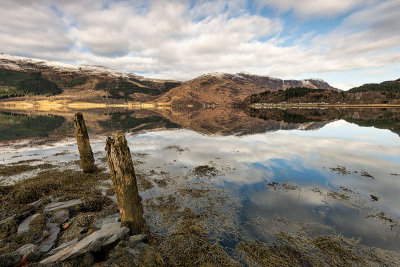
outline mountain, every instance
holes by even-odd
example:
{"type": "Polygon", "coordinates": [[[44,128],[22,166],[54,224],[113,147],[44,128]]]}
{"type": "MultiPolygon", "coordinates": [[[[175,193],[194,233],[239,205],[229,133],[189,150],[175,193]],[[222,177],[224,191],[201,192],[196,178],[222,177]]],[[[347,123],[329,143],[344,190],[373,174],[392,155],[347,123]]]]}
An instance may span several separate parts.
{"type": "Polygon", "coordinates": [[[137,101],[151,101],[172,88],[181,84],[181,82],[173,80],[163,80],[146,78],[134,74],[119,72],[102,66],[76,65],[44,60],[34,59],[4,54],[0,54],[0,98],[31,95],[42,95],[46,96],[55,95],[59,98],[74,99],[82,99],[96,101],[103,101],[104,98],[119,99],[125,99],[137,101]]]}
{"type": "Polygon", "coordinates": [[[378,83],[373,83],[365,84],[361,86],[352,88],[353,89],[348,90],[348,92],[353,93],[368,92],[372,91],[373,92],[400,92],[400,79],[396,79],[398,80],[390,81],[385,81],[381,83],[377,84],[378,83]]]}
{"type": "Polygon", "coordinates": [[[83,100],[93,102],[103,102],[118,99],[122,101],[138,101],[142,102],[153,101],[178,106],[191,104],[200,106],[218,104],[231,104],[240,102],[250,95],[260,93],[266,90],[278,91],[293,87],[305,87],[313,89],[321,89],[338,90],[322,80],[316,79],[294,80],[286,80],[243,73],[232,74],[224,73],[210,73],[182,83],[181,81],[151,79],[133,74],[116,71],[102,66],[76,65],[44,60],[32,59],[4,54],[0,54],[0,98],[37,95],[44,96],[51,96],[56,99],[62,99],[83,100]]]}
{"type": "Polygon", "coordinates": [[[261,93],[253,94],[245,98],[242,104],[244,105],[261,104],[274,104],[283,103],[296,104],[301,103],[328,104],[339,104],[362,105],[375,104],[398,105],[400,104],[400,82],[396,80],[394,81],[388,81],[377,84],[365,84],[359,87],[353,88],[347,91],[341,91],[322,89],[312,89],[304,87],[293,87],[283,91],[284,90],[275,91],[267,90],[261,93]]]}
{"type": "Polygon", "coordinates": [[[294,80],[284,80],[265,76],[261,76],[244,73],[231,74],[225,73],[209,73],[185,82],[181,85],[172,89],[156,100],[159,102],[169,103],[174,106],[178,106],[190,104],[207,105],[218,104],[216,105],[238,103],[242,101],[250,95],[260,93],[266,90],[285,90],[288,88],[300,86],[315,89],[319,88],[323,89],[338,90],[322,80],[316,79],[294,80]]]}

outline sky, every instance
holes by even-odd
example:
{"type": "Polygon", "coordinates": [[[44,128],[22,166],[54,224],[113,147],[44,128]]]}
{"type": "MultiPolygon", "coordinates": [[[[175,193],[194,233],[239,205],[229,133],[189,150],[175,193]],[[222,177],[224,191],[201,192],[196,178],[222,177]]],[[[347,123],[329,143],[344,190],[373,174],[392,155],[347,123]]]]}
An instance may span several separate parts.
{"type": "Polygon", "coordinates": [[[209,72],[248,72],[261,75],[287,79],[320,78],[341,89],[346,89],[366,83],[379,82],[400,78],[400,0],[238,0],[234,1],[184,0],[173,1],[163,0],[68,0],[0,0],[0,53],[80,64],[102,65],[113,69],[134,73],[148,77],[167,79],[187,80],[209,72]]]}

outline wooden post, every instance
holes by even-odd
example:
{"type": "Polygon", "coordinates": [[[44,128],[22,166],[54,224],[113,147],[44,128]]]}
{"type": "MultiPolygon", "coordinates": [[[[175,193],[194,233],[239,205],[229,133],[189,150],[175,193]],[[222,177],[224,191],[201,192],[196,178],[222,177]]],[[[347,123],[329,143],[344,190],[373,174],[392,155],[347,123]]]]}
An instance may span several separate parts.
{"type": "Polygon", "coordinates": [[[119,131],[114,133],[113,138],[108,137],[106,141],[106,147],[108,163],[109,163],[110,172],[116,194],[122,223],[129,228],[132,234],[137,234],[143,232],[145,223],[143,216],[143,208],[141,202],[141,198],[138,193],[137,183],[133,164],[129,148],[127,142],[123,133],[119,131]]]}
{"type": "Polygon", "coordinates": [[[82,168],[84,173],[91,173],[95,172],[96,168],[94,162],[93,152],[92,152],[91,148],[88,134],[84,119],[82,113],[79,112],[75,114],[74,121],[73,123],[79,151],[80,155],[81,162],[82,168]]]}

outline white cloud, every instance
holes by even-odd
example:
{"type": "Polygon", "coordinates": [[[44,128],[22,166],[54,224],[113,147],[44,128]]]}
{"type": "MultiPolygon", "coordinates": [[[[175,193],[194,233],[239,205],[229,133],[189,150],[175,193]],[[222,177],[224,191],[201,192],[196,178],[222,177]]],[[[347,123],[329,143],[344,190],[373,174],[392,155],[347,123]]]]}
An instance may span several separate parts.
{"type": "MultiPolygon", "coordinates": [[[[365,55],[369,53],[375,53],[380,52],[397,47],[399,49],[400,39],[400,21],[398,18],[398,13],[400,10],[400,2],[395,0],[393,1],[386,1],[369,9],[365,9],[354,13],[347,17],[341,25],[330,33],[326,35],[317,36],[314,45],[319,44],[325,48],[324,50],[334,57],[340,56],[341,57],[360,55],[365,55]]],[[[398,56],[394,60],[398,62],[398,56]]]]}
{"type": "Polygon", "coordinates": [[[334,17],[341,14],[348,12],[357,7],[364,5],[364,6],[377,1],[378,0],[337,0],[333,1],[321,0],[281,0],[277,1],[273,0],[256,0],[256,3],[260,6],[271,6],[277,8],[281,12],[286,12],[292,10],[298,16],[302,18],[307,19],[319,17],[334,17]]]}
{"type": "Polygon", "coordinates": [[[64,29],[65,25],[50,6],[39,4],[34,1],[21,0],[23,1],[2,1],[0,11],[0,41],[1,39],[0,49],[5,52],[17,54],[18,53],[25,53],[27,54],[38,53],[46,51],[51,52],[68,51],[73,44],[72,40],[68,36],[64,29]]]}
{"type": "MultiPolygon", "coordinates": [[[[357,69],[378,68],[400,62],[399,44],[400,40],[398,14],[400,10],[400,3],[396,0],[379,2],[371,0],[366,2],[358,0],[337,2],[327,1],[258,1],[258,5],[272,5],[281,11],[292,10],[299,16],[334,16],[352,11],[336,29],[326,34],[309,33],[305,32],[292,42],[286,43],[288,33],[293,31],[285,27],[285,21],[278,17],[263,17],[254,10],[246,9],[249,3],[245,0],[237,1],[197,1],[191,4],[188,0],[176,1],[113,1],[103,0],[69,1],[57,2],[46,0],[33,1],[23,0],[4,3],[0,12],[0,51],[8,53],[80,63],[103,65],[116,69],[162,78],[189,79],[204,73],[216,71],[234,72],[243,71],[286,78],[312,73],[337,72],[357,69]]],[[[350,80],[334,81],[338,84],[355,84],[350,80]]]]}

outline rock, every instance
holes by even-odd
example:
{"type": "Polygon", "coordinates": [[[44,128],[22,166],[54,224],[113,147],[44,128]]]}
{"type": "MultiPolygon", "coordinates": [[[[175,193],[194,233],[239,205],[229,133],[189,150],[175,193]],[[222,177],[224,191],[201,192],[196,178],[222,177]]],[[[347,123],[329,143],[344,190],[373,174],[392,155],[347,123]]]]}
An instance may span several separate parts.
{"type": "Polygon", "coordinates": [[[85,254],[77,258],[75,258],[67,262],[65,265],[70,266],[93,266],[95,262],[94,256],[89,252],[86,252],[85,254]]]}
{"type": "Polygon", "coordinates": [[[15,265],[15,267],[19,267],[28,265],[29,263],[29,262],[26,257],[27,256],[23,256],[21,260],[18,264],[15,265]]]}
{"type": "Polygon", "coordinates": [[[54,211],[61,209],[70,209],[74,208],[78,205],[83,204],[83,201],[79,199],[76,199],[67,201],[63,202],[58,202],[49,204],[44,207],[43,213],[46,213],[54,211]]]}
{"type": "Polygon", "coordinates": [[[105,266],[165,266],[163,259],[159,252],[153,247],[140,242],[137,247],[133,248],[119,246],[119,245],[110,251],[108,259],[105,264],[105,266]]]}
{"type": "Polygon", "coordinates": [[[32,215],[25,219],[19,226],[17,232],[19,234],[27,232],[30,230],[30,224],[32,220],[36,218],[39,214],[36,214],[32,215]]]}
{"type": "Polygon", "coordinates": [[[51,251],[47,253],[47,256],[50,256],[55,254],[67,247],[69,246],[77,243],[79,239],[77,238],[76,238],[72,240],[62,244],[56,248],[52,249],[51,251]]]}
{"type": "Polygon", "coordinates": [[[69,211],[64,209],[65,210],[61,210],[54,214],[53,215],[50,220],[50,222],[55,223],[62,224],[68,220],[69,218],[69,211]]]}
{"type": "Polygon", "coordinates": [[[41,253],[38,247],[39,246],[37,246],[33,244],[26,244],[20,248],[15,252],[19,253],[22,256],[26,257],[26,260],[30,262],[39,259],[41,255],[41,253]]]}
{"type": "Polygon", "coordinates": [[[129,242],[133,244],[136,244],[143,241],[145,238],[146,240],[147,235],[143,234],[137,234],[139,235],[134,235],[129,237],[129,242]]]}
{"type": "Polygon", "coordinates": [[[84,213],[79,213],[73,218],[69,221],[67,222],[68,226],[62,233],[57,242],[60,244],[68,242],[76,238],[79,240],[87,236],[89,231],[94,228],[92,226],[95,218],[95,214],[89,213],[90,214],[84,213]]]}
{"type": "Polygon", "coordinates": [[[35,208],[33,208],[28,206],[26,207],[17,214],[16,213],[15,219],[18,223],[22,221],[30,216],[35,213],[35,208]]]}
{"type": "Polygon", "coordinates": [[[113,244],[127,236],[129,229],[121,225],[121,223],[110,223],[98,231],[94,232],[77,243],[69,246],[65,248],[59,252],[39,262],[43,264],[48,264],[59,261],[63,261],[78,257],[88,252],[97,252],[104,248],[109,246],[113,244]]]}
{"type": "Polygon", "coordinates": [[[50,201],[53,203],[60,201],[58,200],[61,199],[61,197],[57,197],[49,196],[50,201]]]}
{"type": "Polygon", "coordinates": [[[13,221],[15,219],[16,215],[12,215],[12,216],[6,218],[0,221],[0,227],[4,225],[4,224],[8,224],[8,223],[13,221]]]}
{"type": "Polygon", "coordinates": [[[96,221],[94,225],[95,230],[96,229],[100,229],[104,227],[104,226],[108,224],[113,223],[119,222],[121,217],[119,211],[118,213],[112,214],[105,217],[99,218],[96,221]]]}
{"type": "Polygon", "coordinates": [[[58,223],[53,223],[49,221],[47,224],[48,230],[49,228],[47,236],[39,245],[39,248],[41,252],[45,253],[49,251],[53,248],[57,240],[58,236],[60,232],[60,224],[58,223]]]}
{"type": "Polygon", "coordinates": [[[33,207],[38,208],[43,204],[43,200],[41,199],[38,200],[29,204],[28,205],[28,206],[32,206],[33,207]]]}
{"type": "Polygon", "coordinates": [[[13,266],[20,262],[23,256],[19,253],[13,252],[11,253],[6,253],[2,255],[0,255],[0,266],[13,266]]]}
{"type": "Polygon", "coordinates": [[[137,261],[137,265],[140,266],[164,266],[165,264],[161,255],[155,248],[151,246],[148,246],[143,248],[143,250],[137,261]]]}
{"type": "Polygon", "coordinates": [[[135,264],[135,260],[139,257],[140,253],[140,251],[133,249],[129,247],[122,247],[118,245],[116,247],[111,250],[108,256],[108,260],[106,261],[105,266],[139,266],[135,264]]]}
{"type": "Polygon", "coordinates": [[[0,239],[2,239],[16,232],[18,228],[18,224],[16,222],[16,215],[12,215],[14,216],[7,217],[7,218],[0,221],[0,239]]]}
{"type": "Polygon", "coordinates": [[[11,253],[6,253],[2,255],[0,255],[0,266],[14,266],[20,263],[21,261],[28,262],[36,260],[40,258],[41,254],[37,246],[33,244],[26,244],[17,250],[11,253]]]}

